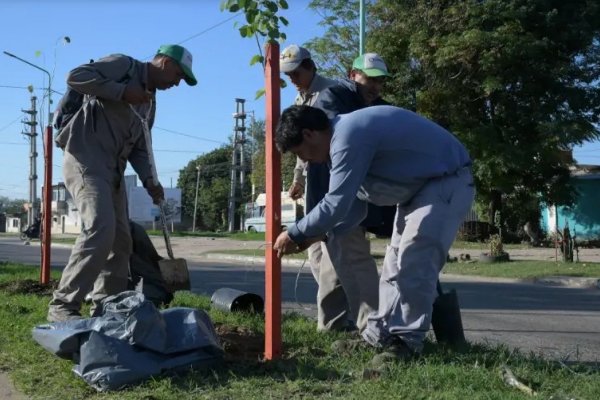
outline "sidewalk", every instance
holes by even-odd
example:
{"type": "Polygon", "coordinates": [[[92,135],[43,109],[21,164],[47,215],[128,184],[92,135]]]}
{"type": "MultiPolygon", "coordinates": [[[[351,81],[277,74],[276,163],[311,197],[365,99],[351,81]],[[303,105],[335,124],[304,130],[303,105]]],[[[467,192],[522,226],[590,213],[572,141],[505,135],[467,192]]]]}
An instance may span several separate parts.
{"type": "MultiPolygon", "coordinates": [[[[246,249],[255,250],[258,256],[262,256],[266,245],[264,242],[256,241],[238,241],[225,238],[189,237],[171,237],[173,249],[176,256],[192,260],[198,257],[202,259],[201,255],[205,253],[212,253],[224,250],[231,250],[246,249]]],[[[526,249],[509,249],[508,251],[512,260],[538,260],[547,261],[554,260],[557,256],[560,261],[561,254],[553,248],[528,248],[526,249]]],[[[579,260],[582,262],[600,262],[600,248],[588,249],[579,249],[579,260]]],[[[453,248],[449,251],[451,256],[457,256],[462,253],[469,253],[474,260],[478,257],[480,253],[487,251],[487,246],[482,244],[480,249],[467,249],[453,248]]],[[[382,240],[372,241],[371,250],[374,254],[384,254],[387,242],[382,240]]],[[[165,250],[164,239],[160,236],[152,236],[151,240],[159,252],[165,250]]]]}
{"type": "Polygon", "coordinates": [[[0,371],[0,400],[23,400],[27,398],[22,394],[16,390],[7,372],[0,371]]]}

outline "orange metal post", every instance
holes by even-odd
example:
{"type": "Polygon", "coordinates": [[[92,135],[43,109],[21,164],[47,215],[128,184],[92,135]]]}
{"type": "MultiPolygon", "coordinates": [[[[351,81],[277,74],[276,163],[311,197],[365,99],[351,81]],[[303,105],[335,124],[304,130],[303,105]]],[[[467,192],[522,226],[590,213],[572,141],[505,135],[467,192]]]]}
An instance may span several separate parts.
{"type": "Polygon", "coordinates": [[[44,138],[44,177],[43,200],[42,232],[41,249],[41,256],[42,262],[40,274],[40,284],[48,284],[50,279],[51,241],[51,214],[52,192],[52,161],[53,143],[52,136],[53,134],[51,124],[46,127],[44,138]]]}
{"type": "Polygon", "coordinates": [[[272,360],[281,356],[281,263],[273,249],[273,245],[281,230],[280,212],[281,208],[281,164],[280,155],[276,148],[274,141],[275,131],[280,113],[280,82],[279,59],[279,44],[275,43],[267,44],[265,73],[266,89],[266,137],[265,142],[266,164],[266,220],[265,281],[266,312],[265,317],[265,359],[272,360]]]}

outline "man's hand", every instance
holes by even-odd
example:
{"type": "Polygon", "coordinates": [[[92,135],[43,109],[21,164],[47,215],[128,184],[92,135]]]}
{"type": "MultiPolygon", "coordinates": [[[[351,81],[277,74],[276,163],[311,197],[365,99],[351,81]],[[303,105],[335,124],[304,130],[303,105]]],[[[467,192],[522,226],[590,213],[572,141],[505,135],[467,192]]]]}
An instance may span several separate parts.
{"type": "Polygon", "coordinates": [[[282,255],[295,253],[301,251],[299,247],[289,236],[287,232],[282,232],[278,237],[273,247],[273,249],[277,251],[278,258],[282,258],[282,255]]]}
{"type": "Polygon", "coordinates": [[[144,185],[148,193],[151,197],[153,201],[154,204],[159,205],[164,199],[164,190],[161,184],[157,183],[155,184],[152,178],[151,178],[146,181],[144,185]]]}
{"type": "Polygon", "coordinates": [[[138,86],[130,86],[128,85],[125,90],[122,96],[122,100],[130,104],[134,105],[148,103],[152,98],[152,93],[144,90],[138,86]]]}
{"type": "Polygon", "coordinates": [[[288,191],[288,193],[289,197],[293,200],[297,200],[301,198],[303,196],[304,192],[304,187],[301,183],[297,182],[293,182],[288,191]]]}

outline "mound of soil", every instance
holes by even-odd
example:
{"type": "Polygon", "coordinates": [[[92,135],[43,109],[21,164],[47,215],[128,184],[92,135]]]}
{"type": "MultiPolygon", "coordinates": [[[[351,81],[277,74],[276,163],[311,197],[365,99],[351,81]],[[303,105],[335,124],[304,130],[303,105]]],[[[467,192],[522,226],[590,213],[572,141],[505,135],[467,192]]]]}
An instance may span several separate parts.
{"type": "Polygon", "coordinates": [[[43,285],[37,281],[29,279],[25,279],[27,280],[22,280],[0,283],[0,290],[1,290],[13,295],[16,294],[25,294],[27,295],[32,294],[42,296],[48,296],[52,295],[52,292],[57,288],[58,284],[58,280],[50,280],[49,285],[43,285]]]}
{"type": "Polygon", "coordinates": [[[225,360],[230,361],[239,361],[243,360],[254,361],[258,361],[263,359],[264,347],[264,335],[261,333],[256,333],[245,327],[235,327],[217,323],[215,325],[216,331],[221,341],[222,346],[225,352],[225,360]]]}

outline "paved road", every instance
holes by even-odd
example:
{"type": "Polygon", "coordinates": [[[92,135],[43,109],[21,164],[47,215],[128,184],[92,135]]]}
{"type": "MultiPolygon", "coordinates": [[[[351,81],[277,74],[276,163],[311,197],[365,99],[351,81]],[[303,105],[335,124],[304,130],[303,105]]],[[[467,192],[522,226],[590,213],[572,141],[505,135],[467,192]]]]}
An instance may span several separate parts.
{"type": "MultiPolygon", "coordinates": [[[[459,295],[463,316],[463,323],[467,338],[472,341],[505,344],[512,348],[519,348],[528,353],[533,352],[550,358],[571,361],[600,362],[600,290],[556,287],[502,280],[443,275],[442,279],[445,289],[455,288],[459,295]]],[[[188,259],[193,293],[211,295],[217,288],[230,287],[264,295],[264,266],[254,263],[237,263],[199,259],[188,259]]],[[[298,275],[299,267],[284,267],[282,273],[283,310],[300,312],[311,317],[315,316],[316,285],[306,265],[298,275]],[[296,278],[298,283],[297,291],[295,287],[296,278]]],[[[0,237],[0,259],[39,265],[39,245],[24,246],[17,238],[0,237]]],[[[52,268],[62,268],[68,257],[69,248],[52,248],[52,268]]]]}

